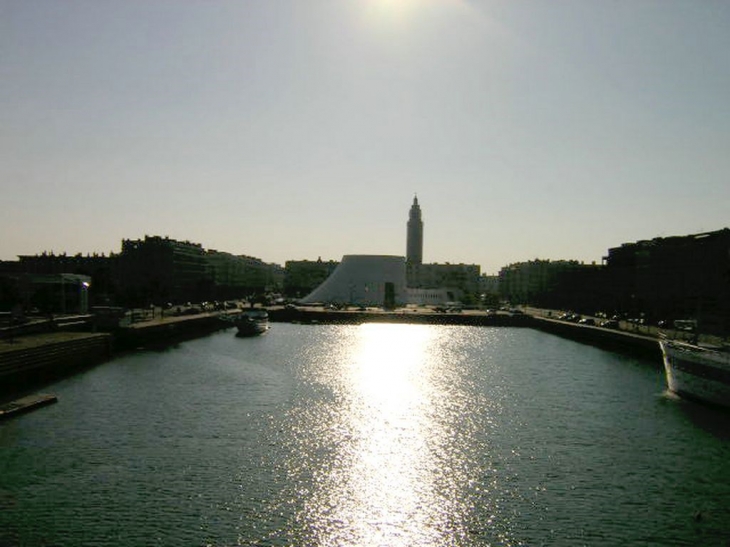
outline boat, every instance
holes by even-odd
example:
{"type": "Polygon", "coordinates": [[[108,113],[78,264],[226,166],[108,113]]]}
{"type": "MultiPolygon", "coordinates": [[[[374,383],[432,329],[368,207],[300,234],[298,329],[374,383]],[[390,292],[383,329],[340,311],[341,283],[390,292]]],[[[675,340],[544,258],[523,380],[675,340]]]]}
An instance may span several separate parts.
{"type": "Polygon", "coordinates": [[[672,340],[664,338],[659,340],[663,358],[668,389],[678,395],[721,406],[730,407],[730,351],[725,347],[711,347],[672,340]]]}
{"type": "Polygon", "coordinates": [[[269,328],[269,317],[267,311],[262,309],[253,309],[244,311],[235,319],[234,323],[238,330],[237,335],[243,337],[260,335],[266,332],[269,328]]]}

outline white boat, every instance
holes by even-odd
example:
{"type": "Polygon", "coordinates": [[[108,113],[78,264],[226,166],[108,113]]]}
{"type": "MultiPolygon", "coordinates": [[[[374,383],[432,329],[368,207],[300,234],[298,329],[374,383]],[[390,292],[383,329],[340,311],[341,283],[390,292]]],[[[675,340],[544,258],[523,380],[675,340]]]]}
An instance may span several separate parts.
{"type": "Polygon", "coordinates": [[[669,390],[679,395],[719,405],[730,407],[730,352],[720,348],[713,348],[665,339],[659,341],[662,352],[667,383],[669,390]]]}
{"type": "Polygon", "coordinates": [[[268,314],[266,310],[260,309],[250,309],[242,312],[236,319],[234,323],[238,331],[237,336],[256,336],[264,333],[269,329],[268,314]]]}

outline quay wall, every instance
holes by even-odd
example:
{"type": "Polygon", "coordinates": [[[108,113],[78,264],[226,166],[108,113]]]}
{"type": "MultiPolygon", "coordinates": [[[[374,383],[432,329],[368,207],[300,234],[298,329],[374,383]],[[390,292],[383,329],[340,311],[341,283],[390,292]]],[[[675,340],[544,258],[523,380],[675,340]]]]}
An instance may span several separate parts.
{"type": "Polygon", "coordinates": [[[653,361],[659,365],[662,365],[662,356],[657,337],[640,335],[620,330],[578,324],[534,316],[531,316],[531,327],[548,333],[609,350],[643,357],[653,361]]]}
{"type": "Polygon", "coordinates": [[[109,333],[85,333],[63,332],[32,337],[28,340],[22,338],[15,343],[4,342],[0,355],[0,391],[12,391],[30,383],[35,383],[60,377],[75,370],[93,365],[108,359],[112,354],[112,339],[109,333]]]}
{"type": "Polygon", "coordinates": [[[149,345],[164,345],[209,334],[218,330],[231,327],[231,323],[222,320],[215,314],[202,314],[193,316],[171,318],[163,320],[132,324],[131,326],[117,329],[113,332],[114,338],[114,348],[120,350],[127,350],[149,345]]]}
{"type": "Polygon", "coordinates": [[[181,317],[136,324],[103,333],[60,331],[25,332],[21,335],[0,341],[0,395],[22,391],[28,387],[57,379],[78,370],[98,364],[111,358],[115,353],[150,345],[166,345],[208,334],[217,330],[230,327],[231,323],[226,323],[214,315],[207,314],[197,316],[181,317]]]}
{"type": "Polygon", "coordinates": [[[348,311],[309,309],[299,309],[269,310],[271,321],[291,322],[315,324],[345,323],[356,324],[368,322],[406,323],[423,324],[485,326],[533,328],[548,333],[609,350],[644,357],[661,365],[661,351],[656,337],[639,335],[620,330],[597,327],[556,320],[525,314],[516,315],[507,313],[490,314],[480,313],[460,313],[416,312],[348,311]]]}
{"type": "Polygon", "coordinates": [[[269,309],[269,321],[311,324],[359,324],[368,322],[449,325],[482,326],[530,326],[531,318],[526,315],[472,313],[448,313],[413,311],[403,311],[387,312],[378,310],[373,311],[330,310],[299,308],[295,309],[269,309]]]}
{"type": "MultiPolygon", "coordinates": [[[[60,332],[21,337],[14,343],[0,341],[0,392],[11,391],[29,383],[36,383],[68,374],[77,369],[97,364],[112,357],[115,351],[133,350],[144,346],[167,345],[201,336],[230,327],[231,323],[222,320],[213,313],[195,316],[168,318],[136,324],[107,333],[60,332]]],[[[640,335],[623,331],[570,323],[531,315],[470,313],[445,313],[404,310],[385,312],[379,310],[355,311],[274,308],[269,310],[270,321],[310,324],[358,324],[370,322],[534,328],[555,335],[610,350],[647,358],[661,366],[661,354],[656,337],[640,335]]]]}

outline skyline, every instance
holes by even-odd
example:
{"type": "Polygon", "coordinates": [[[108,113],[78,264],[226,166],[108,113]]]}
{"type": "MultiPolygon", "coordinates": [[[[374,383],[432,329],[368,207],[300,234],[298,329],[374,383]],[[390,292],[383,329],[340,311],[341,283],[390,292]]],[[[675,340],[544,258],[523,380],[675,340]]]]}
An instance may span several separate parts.
{"type": "Polygon", "coordinates": [[[305,259],[340,260],[344,254],[405,254],[408,209],[416,193],[424,214],[424,262],[479,263],[483,273],[494,274],[507,264],[537,259],[599,262],[609,248],[640,240],[713,231],[727,227],[729,206],[730,82],[730,4],[665,1],[615,3],[424,0],[338,2],[175,2],[100,4],[88,1],[49,3],[0,0],[0,161],[2,183],[0,260],[49,251],[70,253],[119,252],[122,240],[155,235],[200,243],[204,248],[254,256],[273,263],[305,259]]]}

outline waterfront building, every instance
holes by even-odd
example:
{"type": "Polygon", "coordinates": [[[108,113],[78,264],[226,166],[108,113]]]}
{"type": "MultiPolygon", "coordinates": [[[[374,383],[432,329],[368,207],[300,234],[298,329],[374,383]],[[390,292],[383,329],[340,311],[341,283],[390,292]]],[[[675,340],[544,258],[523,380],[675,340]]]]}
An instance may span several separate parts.
{"type": "Polygon", "coordinates": [[[656,238],[629,243],[610,249],[604,259],[608,272],[607,283],[619,308],[637,317],[642,314],[651,319],[695,319],[702,332],[730,333],[730,229],[726,229],[691,235],[656,238]]]}
{"type": "Polygon", "coordinates": [[[27,312],[50,314],[87,314],[90,307],[90,289],[92,285],[92,278],[86,275],[70,273],[39,274],[15,272],[11,274],[0,275],[0,311],[5,312],[15,309],[23,310],[27,312]]]}
{"type": "Polygon", "coordinates": [[[73,255],[65,253],[57,254],[50,252],[45,252],[35,255],[19,255],[18,260],[18,270],[30,274],[48,274],[75,273],[87,275],[97,275],[102,271],[110,271],[117,256],[113,252],[108,255],[96,253],[83,255],[79,253],[73,255]]]}
{"type": "Polygon", "coordinates": [[[604,267],[593,263],[585,264],[575,260],[537,260],[515,263],[502,268],[499,274],[499,291],[501,298],[515,304],[529,304],[540,307],[575,310],[585,313],[593,313],[597,310],[606,309],[607,303],[611,300],[602,284],[604,267]]]}
{"type": "Polygon", "coordinates": [[[18,280],[18,261],[0,261],[0,312],[8,312],[21,301],[18,280]]]}
{"type": "Polygon", "coordinates": [[[268,264],[257,258],[205,249],[199,244],[157,236],[145,236],[144,240],[122,240],[122,253],[113,254],[74,255],[47,253],[31,256],[20,256],[18,261],[0,263],[0,307],[7,308],[19,300],[22,292],[25,306],[30,306],[39,299],[53,304],[61,301],[57,297],[47,298],[42,295],[49,292],[54,282],[35,282],[42,276],[79,275],[92,277],[91,287],[88,292],[89,305],[148,306],[151,302],[159,305],[169,302],[179,303],[242,298],[255,294],[280,291],[284,281],[284,269],[276,264],[268,264]],[[35,297],[30,292],[32,287],[37,287],[39,292],[35,297]]]}
{"type": "Polygon", "coordinates": [[[405,258],[401,256],[381,255],[345,255],[339,265],[325,281],[299,302],[306,304],[317,303],[364,306],[373,306],[389,308],[411,304],[442,304],[455,299],[453,293],[444,289],[416,289],[407,287],[406,278],[405,258]]]}
{"type": "MultiPolygon", "coordinates": [[[[436,304],[476,297],[479,293],[480,269],[479,265],[457,264],[423,264],[423,228],[422,213],[417,197],[414,197],[407,225],[407,257],[372,255],[346,255],[336,269],[329,271],[330,276],[322,280],[321,285],[308,294],[302,302],[322,302],[375,305],[381,306],[392,299],[383,297],[388,286],[394,289],[394,305],[417,304],[436,304]]],[[[324,273],[324,267],[318,263],[318,274],[324,273]]],[[[309,271],[314,271],[313,263],[308,263],[309,271]]]]}
{"type": "Polygon", "coordinates": [[[260,294],[278,290],[283,284],[283,271],[279,265],[265,263],[261,259],[244,255],[234,255],[230,253],[209,249],[206,253],[206,258],[210,267],[214,289],[212,298],[222,300],[246,297],[252,294],[260,294]]]}
{"type": "Polygon", "coordinates": [[[364,306],[383,306],[390,307],[407,303],[404,257],[385,255],[345,255],[339,265],[321,285],[300,301],[304,303],[319,303],[350,304],[364,306]]]}
{"type": "Polygon", "coordinates": [[[495,294],[495,295],[499,293],[499,275],[492,275],[482,274],[479,278],[479,290],[480,294],[495,294]]]}
{"type": "Polygon", "coordinates": [[[208,262],[206,253],[200,244],[187,241],[178,241],[167,237],[153,236],[145,236],[144,240],[132,240],[126,239],[122,241],[122,251],[119,257],[118,281],[123,301],[133,306],[145,306],[151,303],[162,304],[168,302],[201,301],[207,299],[210,294],[213,281],[212,268],[208,262]]]}
{"type": "MultiPolygon", "coordinates": [[[[83,297],[87,303],[81,308],[96,305],[106,305],[116,292],[116,282],[114,273],[117,265],[118,255],[114,254],[93,253],[84,255],[80,253],[75,254],[45,252],[35,255],[19,255],[16,269],[21,275],[19,285],[22,289],[25,305],[33,307],[48,307],[56,312],[62,312],[64,308],[78,310],[79,306],[71,302],[67,305],[60,306],[62,289],[67,283],[60,281],[64,275],[67,280],[82,279],[74,284],[83,283],[83,297]],[[54,293],[54,297],[47,294],[54,293]]],[[[69,293],[68,298],[73,298],[69,293]]]]}
{"type": "Polygon", "coordinates": [[[285,262],[284,292],[287,296],[294,297],[300,297],[306,295],[312,291],[331,275],[340,262],[332,260],[324,261],[320,257],[316,261],[308,260],[294,260],[285,262]]]}
{"type": "Polygon", "coordinates": [[[448,262],[444,263],[422,264],[413,269],[413,283],[409,284],[413,288],[448,288],[455,289],[464,294],[478,294],[480,285],[480,266],[473,264],[452,264],[448,262]]]}
{"type": "Polygon", "coordinates": [[[175,240],[167,237],[145,236],[145,240],[123,240],[119,264],[119,282],[124,301],[134,305],[146,305],[152,302],[160,304],[168,302],[176,303],[189,301],[196,302],[243,297],[278,290],[282,287],[284,272],[280,265],[268,264],[257,258],[212,250],[205,250],[201,244],[175,240]]]}

